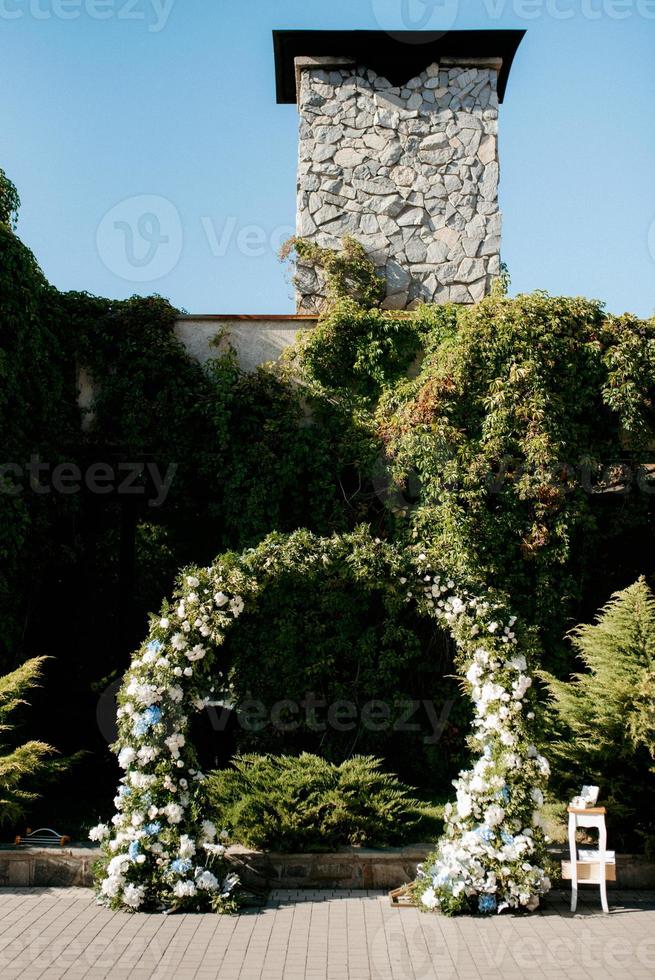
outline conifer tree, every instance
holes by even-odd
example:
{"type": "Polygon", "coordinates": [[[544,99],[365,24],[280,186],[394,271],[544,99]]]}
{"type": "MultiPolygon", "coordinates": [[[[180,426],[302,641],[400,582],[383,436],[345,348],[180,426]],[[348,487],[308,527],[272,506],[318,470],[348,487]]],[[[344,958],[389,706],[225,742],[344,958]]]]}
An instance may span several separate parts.
{"type": "MultiPolygon", "coordinates": [[[[59,766],[48,757],[54,754],[54,748],[42,742],[31,740],[13,749],[0,744],[0,823],[13,823],[22,815],[27,805],[39,796],[31,787],[35,778],[44,775],[59,766]]],[[[0,678],[0,738],[4,741],[7,734],[13,731],[14,726],[10,721],[10,716],[19,706],[27,704],[23,696],[40,681],[44,657],[29,660],[16,670],[0,678]]]]}
{"type": "Polygon", "coordinates": [[[567,681],[543,674],[550,698],[548,711],[551,730],[556,738],[547,751],[554,762],[562,791],[576,793],[583,783],[600,785],[603,803],[607,804],[615,835],[629,843],[637,833],[652,847],[655,842],[655,657],[655,597],[643,577],[628,588],[615,594],[597,616],[595,623],[580,625],[571,632],[570,638],[584,669],[567,681]]]}

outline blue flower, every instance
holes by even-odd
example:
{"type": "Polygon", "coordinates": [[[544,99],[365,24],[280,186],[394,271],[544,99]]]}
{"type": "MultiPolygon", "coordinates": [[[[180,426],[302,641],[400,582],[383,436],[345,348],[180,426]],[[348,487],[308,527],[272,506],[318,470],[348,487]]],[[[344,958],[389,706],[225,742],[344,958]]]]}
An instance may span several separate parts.
{"type": "Polygon", "coordinates": [[[496,796],[501,799],[505,802],[509,801],[510,796],[509,791],[507,787],[503,787],[503,789],[496,796]]]}
{"type": "Polygon", "coordinates": [[[188,859],[177,859],[170,863],[170,870],[175,873],[181,875],[185,874],[193,868],[192,861],[188,859]]]}
{"type": "Polygon", "coordinates": [[[450,880],[448,874],[445,872],[441,872],[432,878],[433,883],[433,887],[437,888],[445,886],[449,883],[450,880]]]}
{"type": "Polygon", "coordinates": [[[134,861],[140,852],[140,846],[138,841],[132,841],[129,846],[128,852],[130,859],[134,861]]]}
{"type": "Polygon", "coordinates": [[[162,717],[162,712],[160,708],[154,705],[147,708],[141,715],[137,716],[133,724],[133,733],[136,735],[144,735],[149,729],[160,721],[162,717]]]}
{"type": "Polygon", "coordinates": [[[489,914],[495,912],[497,908],[497,900],[494,895],[486,894],[479,895],[478,904],[478,908],[481,914],[489,914]]]}
{"type": "Polygon", "coordinates": [[[161,823],[156,821],[145,825],[144,829],[146,833],[150,836],[155,836],[160,833],[161,829],[161,823]]]}
{"type": "Polygon", "coordinates": [[[130,787],[123,785],[121,785],[118,792],[119,796],[123,797],[124,796],[129,796],[132,791],[130,787]]]}
{"type": "Polygon", "coordinates": [[[163,647],[162,641],[156,639],[149,642],[147,646],[147,651],[151,653],[158,653],[163,647]]]}
{"type": "Polygon", "coordinates": [[[501,834],[501,838],[504,844],[509,845],[514,842],[514,837],[509,833],[504,830],[501,834]]]}
{"type": "Polygon", "coordinates": [[[490,843],[493,838],[493,832],[490,828],[485,825],[480,825],[475,831],[478,836],[486,843],[490,843]]]}

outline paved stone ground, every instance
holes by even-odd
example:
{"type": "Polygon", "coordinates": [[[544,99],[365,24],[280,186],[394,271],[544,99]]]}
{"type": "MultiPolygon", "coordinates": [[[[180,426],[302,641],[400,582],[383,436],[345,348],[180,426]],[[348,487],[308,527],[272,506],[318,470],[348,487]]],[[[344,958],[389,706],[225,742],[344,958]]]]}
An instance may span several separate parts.
{"type": "Polygon", "coordinates": [[[452,919],[391,908],[383,893],[359,891],[273,891],[265,907],[233,917],[202,915],[173,916],[112,913],[96,905],[89,889],[0,889],[0,977],[4,980],[243,980],[452,980],[506,980],[655,978],[655,893],[613,893],[609,918],[599,913],[595,888],[584,891],[579,913],[571,916],[566,893],[554,893],[544,910],[533,916],[505,915],[488,919],[452,919]]]}

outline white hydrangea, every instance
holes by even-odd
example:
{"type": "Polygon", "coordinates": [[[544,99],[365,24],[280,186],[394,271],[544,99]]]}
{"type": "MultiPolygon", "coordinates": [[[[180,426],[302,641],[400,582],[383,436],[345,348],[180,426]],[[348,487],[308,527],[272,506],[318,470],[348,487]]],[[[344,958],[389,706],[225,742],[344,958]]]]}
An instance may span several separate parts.
{"type": "Polygon", "coordinates": [[[129,907],[136,909],[142,904],[145,893],[145,889],[143,886],[139,886],[132,884],[127,884],[123,890],[122,899],[124,903],[129,907]]]}
{"type": "Polygon", "coordinates": [[[196,886],[192,881],[180,880],[175,885],[173,890],[174,894],[177,898],[193,897],[196,893],[196,886]]]}
{"type": "Polygon", "coordinates": [[[129,746],[125,746],[119,753],[118,758],[118,764],[123,770],[127,770],[136,758],[136,753],[135,749],[129,746]]]}
{"type": "Polygon", "coordinates": [[[97,842],[102,841],[108,838],[110,834],[110,829],[108,825],[103,823],[100,823],[89,831],[88,837],[92,841],[97,842]]]}

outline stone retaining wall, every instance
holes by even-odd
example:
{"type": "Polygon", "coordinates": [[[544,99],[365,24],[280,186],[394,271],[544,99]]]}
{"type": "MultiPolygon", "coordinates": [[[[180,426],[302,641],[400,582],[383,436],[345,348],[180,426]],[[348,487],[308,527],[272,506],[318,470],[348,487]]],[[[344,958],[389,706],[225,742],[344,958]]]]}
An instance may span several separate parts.
{"type": "MultiPolygon", "coordinates": [[[[417,864],[421,863],[433,848],[434,844],[417,844],[401,848],[387,848],[378,850],[350,847],[343,848],[334,853],[292,854],[263,853],[239,847],[230,848],[229,854],[245,883],[258,887],[301,888],[392,889],[415,878],[417,864]]],[[[74,846],[61,848],[21,848],[0,850],[0,887],[48,886],[53,887],[92,886],[92,865],[101,852],[93,846],[74,846]]],[[[617,855],[617,884],[609,883],[609,887],[631,890],[655,888],[655,863],[646,862],[642,855],[617,855]]],[[[552,854],[557,860],[565,854],[563,848],[553,848],[552,854]]]]}

